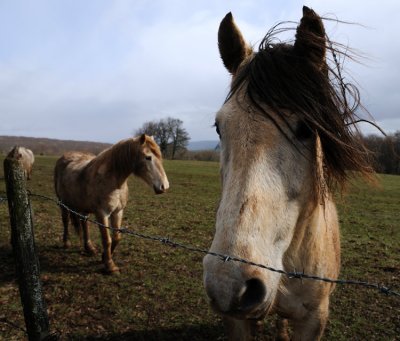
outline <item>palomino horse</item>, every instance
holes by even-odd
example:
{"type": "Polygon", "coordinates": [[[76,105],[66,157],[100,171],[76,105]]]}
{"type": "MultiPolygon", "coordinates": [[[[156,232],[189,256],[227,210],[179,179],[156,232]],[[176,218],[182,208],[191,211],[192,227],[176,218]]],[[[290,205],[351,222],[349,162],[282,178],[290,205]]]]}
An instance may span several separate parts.
{"type": "MultiPolygon", "coordinates": [[[[340,245],[338,219],[331,193],[337,187],[343,186],[349,175],[348,170],[359,171],[364,175],[373,177],[367,151],[358,139],[359,135],[355,125],[357,118],[352,107],[348,104],[350,94],[357,105],[359,101],[356,91],[343,83],[337,57],[340,52],[327,38],[321,18],[311,9],[303,7],[303,16],[296,32],[294,44],[276,42],[273,36],[279,29],[271,30],[262,41],[258,52],[254,52],[243,38],[230,13],[221,22],[218,34],[219,51],[225,66],[232,75],[231,90],[224,104],[217,114],[215,125],[220,136],[222,196],[216,218],[216,230],[210,251],[242,258],[288,271],[302,271],[322,277],[337,278],[340,266],[340,245]],[[334,65],[326,63],[326,52],[332,53],[334,65]]],[[[231,340],[245,340],[250,339],[259,323],[267,314],[276,313],[280,316],[277,323],[279,340],[289,340],[287,325],[291,323],[293,340],[317,340],[321,338],[328,318],[329,297],[334,288],[333,284],[316,281],[292,279],[258,267],[233,261],[225,262],[208,254],[204,259],[204,285],[211,305],[216,312],[222,314],[231,340]]]]}
{"type": "Polygon", "coordinates": [[[29,149],[24,147],[19,146],[15,146],[9,153],[8,156],[16,159],[20,161],[24,170],[25,177],[29,180],[31,179],[33,164],[35,159],[34,156],[33,152],[29,149]]]}
{"type": "MultiPolygon", "coordinates": [[[[58,198],[67,206],[83,215],[94,214],[98,222],[106,226],[117,228],[121,226],[123,211],[127,203],[128,195],[127,179],[132,173],[142,179],[153,188],[156,194],[160,194],[166,191],[169,186],[168,180],[163,167],[160,149],[152,137],[143,134],[139,137],[123,140],[102,152],[97,156],[89,153],[75,152],[67,152],[57,160],[54,173],[55,189],[58,198]]],[[[80,221],[76,215],[70,214],[65,208],[61,208],[62,218],[64,229],[63,241],[66,248],[70,246],[68,231],[69,216],[78,232],[82,226],[84,241],[84,247],[88,253],[94,254],[95,250],[90,240],[87,221],[80,221]]],[[[112,254],[121,238],[121,234],[113,231],[112,242],[107,228],[99,227],[101,233],[103,248],[103,260],[107,274],[119,271],[112,258],[112,254]]]]}

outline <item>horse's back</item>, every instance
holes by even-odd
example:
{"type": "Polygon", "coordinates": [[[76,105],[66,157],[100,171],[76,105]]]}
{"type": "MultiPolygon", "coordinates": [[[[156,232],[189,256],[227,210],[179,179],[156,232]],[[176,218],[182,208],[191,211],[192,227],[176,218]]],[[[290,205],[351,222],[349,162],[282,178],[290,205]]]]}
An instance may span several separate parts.
{"type": "Polygon", "coordinates": [[[65,152],[56,162],[54,173],[54,181],[56,194],[58,198],[66,203],[73,204],[74,200],[82,195],[82,191],[84,188],[83,173],[86,166],[95,156],[94,154],[82,152],[65,152]]]}
{"type": "Polygon", "coordinates": [[[29,161],[32,166],[33,164],[35,159],[32,150],[26,148],[25,151],[26,149],[27,156],[29,161]]]}
{"type": "Polygon", "coordinates": [[[95,155],[91,153],[79,152],[66,152],[56,161],[55,172],[55,178],[62,177],[69,172],[82,170],[95,156],[95,155]]]}

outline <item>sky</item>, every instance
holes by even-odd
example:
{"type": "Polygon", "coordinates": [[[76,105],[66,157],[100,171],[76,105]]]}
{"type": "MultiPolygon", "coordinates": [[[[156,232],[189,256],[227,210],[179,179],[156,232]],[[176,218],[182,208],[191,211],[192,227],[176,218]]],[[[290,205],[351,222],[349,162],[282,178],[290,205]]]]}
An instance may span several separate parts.
{"type": "MultiPolygon", "coordinates": [[[[41,137],[114,143],[130,136],[147,121],[158,120],[169,116],[181,119],[192,140],[218,140],[213,126],[215,113],[219,110],[229,89],[230,77],[220,60],[217,44],[218,26],[225,14],[231,11],[246,40],[256,48],[270,27],[280,21],[300,21],[303,4],[313,8],[318,14],[360,24],[352,25],[329,22],[326,27],[329,38],[361,51],[365,57],[360,65],[346,60],[345,67],[357,83],[361,91],[361,99],[378,124],[389,134],[400,129],[400,93],[399,89],[400,73],[400,45],[398,37],[400,30],[400,1],[394,0],[316,0],[312,1],[240,0],[134,0],[24,0],[1,0],[0,8],[0,135],[41,137]]],[[[364,124],[360,127],[364,133],[379,133],[373,128],[364,124]]]]}

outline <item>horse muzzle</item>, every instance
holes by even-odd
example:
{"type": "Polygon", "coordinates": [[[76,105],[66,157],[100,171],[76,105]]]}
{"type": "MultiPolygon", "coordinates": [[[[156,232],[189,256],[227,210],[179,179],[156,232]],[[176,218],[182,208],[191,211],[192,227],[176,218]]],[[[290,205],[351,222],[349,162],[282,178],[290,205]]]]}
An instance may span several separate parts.
{"type": "Polygon", "coordinates": [[[156,186],[154,183],[153,188],[155,193],[157,194],[161,194],[166,192],[169,187],[169,185],[168,180],[167,182],[158,184],[156,186]]]}
{"type": "Polygon", "coordinates": [[[164,186],[160,185],[162,186],[153,186],[154,192],[157,194],[161,194],[165,193],[166,190],[165,190],[164,186]]]}
{"type": "Polygon", "coordinates": [[[205,275],[205,288],[209,301],[210,305],[214,311],[222,315],[226,315],[238,319],[262,319],[268,312],[270,304],[267,301],[267,287],[261,279],[255,277],[244,281],[233,281],[230,279],[226,278],[227,282],[219,280],[219,282],[213,275],[214,278],[205,275]]]}

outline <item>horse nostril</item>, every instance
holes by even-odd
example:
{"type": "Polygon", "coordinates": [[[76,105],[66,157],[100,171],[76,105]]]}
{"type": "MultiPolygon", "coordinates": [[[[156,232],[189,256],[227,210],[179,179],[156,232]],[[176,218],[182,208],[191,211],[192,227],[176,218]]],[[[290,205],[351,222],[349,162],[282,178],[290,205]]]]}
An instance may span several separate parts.
{"type": "Polygon", "coordinates": [[[156,194],[161,194],[166,192],[166,186],[163,184],[159,184],[157,185],[153,185],[154,190],[156,194]]]}
{"type": "Polygon", "coordinates": [[[266,295],[267,291],[265,286],[262,281],[256,278],[254,278],[246,281],[245,290],[243,294],[241,295],[239,303],[241,310],[246,311],[251,310],[255,307],[262,303],[266,295]]]}

